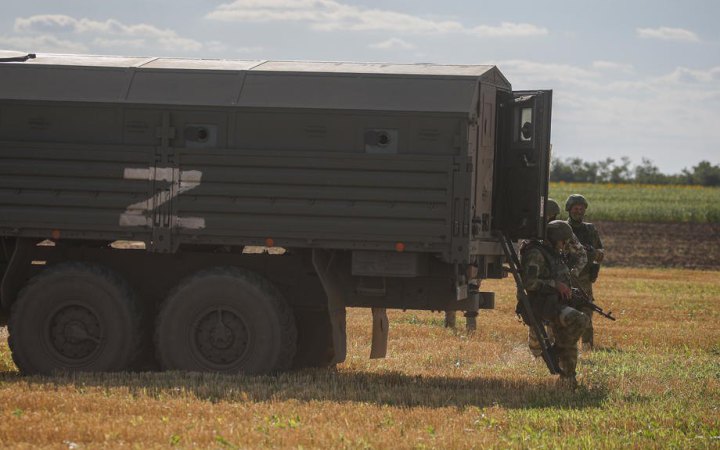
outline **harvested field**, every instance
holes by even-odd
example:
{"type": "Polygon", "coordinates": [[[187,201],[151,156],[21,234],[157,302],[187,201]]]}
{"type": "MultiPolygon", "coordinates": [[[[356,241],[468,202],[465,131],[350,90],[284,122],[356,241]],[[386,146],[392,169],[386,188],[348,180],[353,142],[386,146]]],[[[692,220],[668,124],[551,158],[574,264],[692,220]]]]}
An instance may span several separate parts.
{"type": "Polygon", "coordinates": [[[607,252],[605,263],[608,266],[683,268],[696,269],[720,269],[720,223],[654,223],[599,221],[596,223],[607,252]]]}
{"type": "Polygon", "coordinates": [[[527,329],[514,318],[514,286],[510,279],[487,281],[483,288],[497,292],[497,310],[481,312],[475,334],[444,329],[440,313],[390,311],[390,351],[387,360],[368,360],[371,318],[369,310],[352,309],[348,315],[349,359],[335,370],[311,370],[259,377],[176,373],[99,374],[59,375],[52,377],[21,377],[15,372],[4,341],[0,346],[0,446],[4,448],[165,448],[169,447],[234,448],[574,448],[718,448],[720,438],[720,272],[698,270],[606,268],[596,289],[597,300],[618,317],[617,323],[596,318],[597,351],[580,355],[580,388],[575,392],[558,389],[542,363],[530,357],[525,345],[527,329]]]}

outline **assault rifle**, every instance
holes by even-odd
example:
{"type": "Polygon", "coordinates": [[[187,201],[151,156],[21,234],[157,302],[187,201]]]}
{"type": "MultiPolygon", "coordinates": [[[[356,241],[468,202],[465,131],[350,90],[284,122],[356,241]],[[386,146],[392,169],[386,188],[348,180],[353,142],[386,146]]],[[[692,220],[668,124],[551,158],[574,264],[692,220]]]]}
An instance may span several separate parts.
{"type": "MultiPolygon", "coordinates": [[[[611,311],[606,312],[592,301],[587,293],[582,289],[578,287],[571,287],[572,295],[568,303],[570,307],[577,309],[583,308],[587,308],[591,309],[602,316],[614,321],[616,320],[611,311]]],[[[577,284],[577,279],[572,276],[573,284],[577,284]]]]}
{"type": "Polygon", "coordinates": [[[516,311],[535,334],[541,347],[542,357],[548,368],[551,374],[562,374],[554,348],[541,321],[535,316],[528,296],[522,284],[519,272],[520,263],[516,252],[509,237],[504,234],[497,234],[509,265],[509,270],[513,275],[517,288],[517,296],[519,304],[516,311]]]}

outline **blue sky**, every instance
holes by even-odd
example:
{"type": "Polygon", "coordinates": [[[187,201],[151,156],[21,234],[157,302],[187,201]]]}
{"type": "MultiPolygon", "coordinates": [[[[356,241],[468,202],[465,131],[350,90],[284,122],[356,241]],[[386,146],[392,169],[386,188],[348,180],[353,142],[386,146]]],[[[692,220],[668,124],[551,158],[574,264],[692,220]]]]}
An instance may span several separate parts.
{"type": "Polygon", "coordinates": [[[635,164],[648,157],[666,173],[675,173],[702,160],[720,164],[720,144],[717,137],[720,126],[720,28],[716,23],[720,13],[720,0],[541,1],[489,2],[406,0],[142,0],[28,0],[4,2],[0,26],[0,49],[40,52],[199,57],[206,58],[423,62],[465,64],[496,64],[517,89],[554,89],[553,153],[561,158],[577,156],[590,161],[628,156],[635,164]]]}

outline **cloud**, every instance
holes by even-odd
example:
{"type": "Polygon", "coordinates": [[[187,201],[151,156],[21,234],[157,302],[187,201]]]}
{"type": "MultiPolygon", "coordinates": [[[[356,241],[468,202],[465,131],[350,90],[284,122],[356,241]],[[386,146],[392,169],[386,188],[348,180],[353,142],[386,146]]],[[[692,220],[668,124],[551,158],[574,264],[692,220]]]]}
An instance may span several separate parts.
{"type": "Polygon", "coordinates": [[[372,48],[386,50],[395,50],[393,49],[408,50],[416,48],[414,45],[403,40],[398,38],[390,38],[388,40],[370,45],[369,47],[372,48]]]}
{"type": "Polygon", "coordinates": [[[63,40],[51,35],[40,34],[29,36],[0,36],[0,47],[21,51],[25,51],[30,53],[37,52],[74,53],[87,53],[89,50],[87,46],[81,43],[68,40],[63,40]]]}
{"type": "Polygon", "coordinates": [[[636,33],[638,37],[646,39],[657,39],[669,41],[686,42],[699,42],[701,41],[698,35],[691,31],[680,28],[660,27],[658,28],[637,28],[636,33]]]}
{"type": "Polygon", "coordinates": [[[620,71],[628,73],[633,72],[634,68],[632,64],[601,60],[597,60],[592,62],[592,66],[594,69],[612,71],[620,71]]]}
{"type": "Polygon", "coordinates": [[[37,15],[25,18],[19,18],[15,20],[14,29],[16,33],[34,34],[42,33],[48,36],[59,34],[69,36],[75,36],[84,40],[90,37],[94,46],[101,47],[131,47],[135,48],[148,47],[156,47],[166,50],[194,52],[202,50],[203,44],[197,41],[179,36],[175,31],[168,29],[162,29],[146,24],[138,24],[128,25],[113,19],[98,21],[85,18],[78,19],[64,15],[37,15]]]}
{"type": "Polygon", "coordinates": [[[669,82],[684,83],[690,83],[694,84],[701,83],[705,83],[720,82],[720,67],[715,67],[708,70],[704,70],[690,69],[682,67],[678,67],[674,71],[663,78],[669,82]]]}
{"type": "Polygon", "coordinates": [[[460,22],[447,20],[433,20],[390,10],[364,8],[347,4],[334,0],[236,0],[230,3],[222,4],[205,17],[212,20],[232,22],[294,22],[307,23],[313,30],[326,31],[348,30],[357,31],[391,31],[397,33],[432,34],[461,33],[484,37],[523,37],[548,35],[548,29],[531,24],[504,22],[498,26],[482,25],[467,27],[460,22]]]}
{"type": "Polygon", "coordinates": [[[556,86],[560,85],[575,88],[585,88],[596,86],[597,80],[602,77],[602,73],[591,69],[568,64],[548,63],[542,63],[525,60],[506,60],[494,62],[500,69],[504,73],[512,74],[511,81],[514,85],[519,83],[523,86],[528,82],[528,87],[522,87],[531,89],[546,86],[556,86]]]}
{"type": "Polygon", "coordinates": [[[523,23],[502,22],[499,26],[489,26],[483,25],[477,26],[469,30],[468,33],[481,37],[525,37],[547,35],[549,30],[531,24],[523,23]]]}
{"type": "Polygon", "coordinates": [[[264,52],[265,48],[261,46],[242,46],[230,45],[229,43],[221,41],[214,40],[212,41],[208,41],[204,43],[204,48],[207,52],[215,54],[222,55],[225,57],[232,54],[240,55],[255,54],[259,54],[264,52]]]}
{"type": "Polygon", "coordinates": [[[513,84],[513,89],[553,89],[553,146],[556,156],[564,157],[577,156],[590,160],[626,156],[638,163],[642,157],[651,158],[664,172],[673,173],[704,158],[719,163],[716,144],[717,112],[720,108],[720,66],[712,66],[700,69],[695,68],[677,67],[659,76],[649,76],[635,71],[607,70],[614,65],[595,62],[589,67],[518,60],[494,62],[513,84]]]}

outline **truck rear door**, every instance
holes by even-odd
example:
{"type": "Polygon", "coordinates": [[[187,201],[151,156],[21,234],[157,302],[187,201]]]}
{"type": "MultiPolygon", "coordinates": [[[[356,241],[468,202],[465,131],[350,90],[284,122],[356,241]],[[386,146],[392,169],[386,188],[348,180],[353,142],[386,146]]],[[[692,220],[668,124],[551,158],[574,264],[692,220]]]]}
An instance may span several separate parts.
{"type": "Polygon", "coordinates": [[[493,202],[493,229],[507,234],[513,239],[543,237],[545,227],[544,204],[548,194],[548,186],[550,155],[550,137],[552,90],[544,91],[528,91],[498,92],[497,102],[498,116],[493,202]]]}

